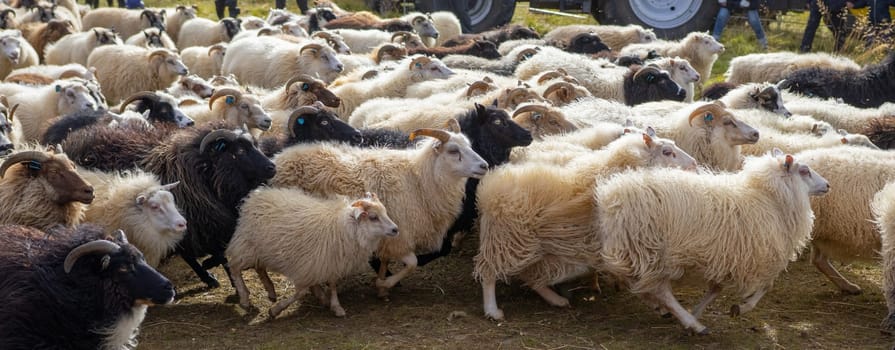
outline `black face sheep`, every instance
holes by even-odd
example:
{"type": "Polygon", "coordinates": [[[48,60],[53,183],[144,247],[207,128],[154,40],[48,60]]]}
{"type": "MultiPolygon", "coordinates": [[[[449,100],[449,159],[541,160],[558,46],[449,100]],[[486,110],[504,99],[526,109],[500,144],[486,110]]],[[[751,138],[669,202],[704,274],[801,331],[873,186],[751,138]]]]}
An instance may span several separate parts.
{"type": "Polygon", "coordinates": [[[42,229],[59,224],[70,227],[79,224],[83,218],[85,204],[89,204],[94,200],[93,187],[77,173],[72,162],[59,150],[51,146],[47,151],[25,151],[9,155],[0,166],[0,224],[13,224],[26,225],[42,229]]]}
{"type": "Polygon", "coordinates": [[[476,34],[463,34],[451,39],[446,40],[441,46],[447,47],[463,45],[469,41],[481,39],[490,41],[497,45],[509,40],[532,39],[539,39],[540,35],[532,28],[514,24],[476,34]]]}
{"type": "Polygon", "coordinates": [[[132,95],[123,101],[119,107],[119,113],[123,113],[128,105],[133,105],[132,110],[142,115],[148,111],[146,119],[153,123],[169,123],[181,128],[187,127],[195,125],[194,120],[188,116],[179,108],[177,100],[173,97],[165,93],[154,92],[150,91],[143,91],[132,95]]]}
{"type": "Polygon", "coordinates": [[[890,52],[881,63],[865,66],[859,71],[843,71],[825,68],[808,68],[795,71],[785,77],[786,82],[784,87],[790,91],[813,97],[825,98],[841,98],[845,103],[862,108],[876,108],[887,102],[895,102],[895,52],[890,52]]]}
{"type": "Polygon", "coordinates": [[[207,270],[221,264],[227,269],[224,252],[236,226],[239,204],[248,193],[275,175],[277,167],[255,147],[248,134],[238,134],[230,130],[222,129],[212,130],[213,125],[193,130],[186,130],[173,136],[152,150],[148,156],[141,161],[142,168],[157,175],[163,183],[180,181],[180,185],[171,190],[188,223],[187,233],[176,250],[207,286],[216,287],[220,284],[207,270]],[[201,266],[196,259],[205,255],[212,255],[201,266]]]}
{"type": "Polygon", "coordinates": [[[474,56],[489,59],[497,59],[501,57],[494,43],[487,40],[472,40],[468,42],[460,45],[449,47],[438,47],[428,48],[426,47],[412,48],[407,49],[409,54],[421,54],[429,56],[433,56],[439,58],[444,58],[445,56],[457,54],[474,56]]]}
{"type": "Polygon", "coordinates": [[[661,71],[654,67],[647,66],[627,74],[626,73],[623,85],[625,100],[625,104],[631,106],[646,102],[655,101],[668,100],[683,101],[686,96],[686,91],[671,79],[667,72],[661,71]]]}
{"type": "Polygon", "coordinates": [[[270,308],[269,315],[273,318],[291,304],[299,300],[312,287],[326,283],[330,290],[330,295],[321,299],[339,318],[346,315],[339,302],[336,283],[339,279],[361,271],[367,260],[378,247],[382,238],[398,236],[398,227],[389,217],[384,206],[374,194],[367,193],[364,198],[353,200],[341,196],[330,199],[321,199],[297,189],[276,188],[259,190],[250,194],[240,208],[240,219],[227,251],[231,266],[231,278],[234,282],[243,307],[250,307],[249,292],[242,277],[241,271],[254,267],[261,278],[271,300],[275,300],[276,292],[267,274],[267,269],[285,275],[294,283],[295,294],[277,303],[270,308]]]}
{"type": "Polygon", "coordinates": [[[284,139],[276,137],[267,137],[263,138],[259,147],[265,155],[272,156],[287,147],[300,143],[307,143],[317,141],[342,141],[357,145],[361,144],[363,138],[362,133],[341,120],[332,112],[326,109],[320,101],[311,105],[301,107],[292,112],[284,126],[287,131],[284,139]]]}
{"type": "Polygon", "coordinates": [[[73,230],[59,230],[45,233],[36,229],[22,226],[0,226],[0,297],[4,301],[0,307],[0,347],[7,349],[128,349],[137,346],[136,337],[149,305],[162,305],[172,302],[175,294],[173,286],[164,276],[146,264],[141,253],[127,242],[123,232],[118,231],[117,237],[106,237],[99,226],[83,225],[73,230]]]}
{"type": "Polygon", "coordinates": [[[16,13],[14,9],[10,8],[6,8],[0,12],[0,29],[16,29],[18,26],[18,22],[16,19],[16,13]]]}
{"type": "Polygon", "coordinates": [[[17,109],[18,105],[12,106],[14,107],[8,110],[6,104],[8,103],[5,98],[0,98],[3,103],[0,107],[2,110],[2,115],[0,115],[0,156],[4,156],[10,153],[15,149],[16,145],[20,143],[21,129],[14,117],[15,110],[17,109]]]}
{"type": "Polygon", "coordinates": [[[568,43],[563,43],[562,48],[566,51],[574,53],[589,54],[594,54],[606,51],[610,51],[610,48],[602,42],[600,38],[596,34],[590,33],[581,33],[571,38],[568,43]]]}

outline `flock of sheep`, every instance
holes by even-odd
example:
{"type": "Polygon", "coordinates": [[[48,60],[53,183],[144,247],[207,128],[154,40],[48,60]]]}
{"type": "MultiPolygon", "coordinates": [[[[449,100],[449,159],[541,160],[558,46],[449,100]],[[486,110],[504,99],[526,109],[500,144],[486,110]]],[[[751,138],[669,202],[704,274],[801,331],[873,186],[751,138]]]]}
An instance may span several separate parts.
{"type": "Polygon", "coordinates": [[[885,294],[891,312],[882,327],[895,330],[895,184],[895,157],[887,150],[895,137],[895,52],[879,63],[862,67],[847,58],[821,54],[763,53],[734,58],[725,82],[703,87],[723,46],[705,33],[692,33],[679,41],[659,41],[652,31],[635,26],[565,26],[541,36],[528,27],[510,26],[479,34],[462,34],[452,13],[414,14],[386,20],[367,12],[349,13],[332,4],[316,7],[306,17],[272,9],[267,19],[248,17],[215,21],[197,17],[195,7],[136,10],[109,8],[88,10],[69,0],[53,2],[26,0],[0,11],[0,155],[0,263],[0,349],[47,347],[119,349],[133,347],[148,305],[172,302],[174,286],[154,269],[170,255],[180,255],[209,288],[221,284],[208,270],[223,265],[243,307],[252,307],[242,271],[255,269],[272,305],[267,313],[273,318],[310,291],[338,317],[346,314],[338,300],[338,280],[374,267],[380,297],[425,264],[449,254],[456,241],[473,232],[480,242],[473,275],[481,282],[485,316],[498,320],[507,317],[497,305],[496,282],[520,279],[552,306],[570,305],[551,285],[594,273],[611,276],[660,314],[672,314],[691,333],[707,333],[698,316],[726,287],[742,299],[729,310],[734,317],[754,309],[789,263],[810,246],[813,264],[846,294],[862,292],[832,266],[830,261],[883,260],[885,294]],[[707,282],[705,298],[689,310],[679,303],[670,284],[688,274],[707,282]],[[267,272],[284,274],[296,288],[281,299],[267,272]]]}

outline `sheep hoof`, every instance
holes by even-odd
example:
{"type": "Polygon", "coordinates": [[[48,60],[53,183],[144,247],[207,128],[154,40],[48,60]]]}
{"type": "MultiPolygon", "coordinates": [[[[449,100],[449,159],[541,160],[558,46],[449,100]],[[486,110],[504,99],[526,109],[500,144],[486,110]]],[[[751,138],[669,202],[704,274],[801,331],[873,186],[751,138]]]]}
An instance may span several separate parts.
{"type": "Polygon", "coordinates": [[[333,311],[335,316],[341,318],[346,316],[346,313],[344,309],[340,307],[338,308],[333,308],[332,311],[333,311]]]}
{"type": "Polygon", "coordinates": [[[218,280],[213,277],[208,277],[210,278],[203,278],[203,282],[206,284],[208,289],[215,289],[220,287],[220,284],[218,280]]]}
{"type": "Polygon", "coordinates": [[[693,334],[697,335],[698,336],[703,336],[710,335],[711,333],[708,328],[703,326],[701,330],[693,330],[693,334]]]}
{"type": "Polygon", "coordinates": [[[227,304],[233,304],[238,303],[240,299],[238,294],[231,294],[226,297],[224,301],[227,304]]]}
{"type": "Polygon", "coordinates": [[[498,309],[492,312],[486,312],[486,317],[491,320],[496,321],[503,321],[504,319],[504,314],[502,310],[498,309]]]}
{"type": "Polygon", "coordinates": [[[259,309],[253,305],[251,304],[240,304],[240,307],[245,311],[250,314],[255,314],[259,312],[259,309]]]}
{"type": "Polygon", "coordinates": [[[672,317],[673,315],[669,312],[665,311],[667,312],[663,312],[665,313],[660,312],[660,317],[663,318],[667,319],[672,317]]]}
{"type": "Polygon", "coordinates": [[[730,316],[733,317],[738,317],[741,313],[739,305],[733,305],[730,310],[730,316]]]}
{"type": "Polygon", "coordinates": [[[276,302],[277,300],[277,296],[275,295],[268,295],[267,297],[270,302],[276,302]]]}

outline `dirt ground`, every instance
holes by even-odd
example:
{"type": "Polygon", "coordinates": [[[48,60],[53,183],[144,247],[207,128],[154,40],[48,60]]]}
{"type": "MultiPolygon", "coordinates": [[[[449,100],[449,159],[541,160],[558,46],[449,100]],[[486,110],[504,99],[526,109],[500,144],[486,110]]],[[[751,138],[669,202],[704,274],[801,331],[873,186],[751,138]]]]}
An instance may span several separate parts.
{"type": "MultiPolygon", "coordinates": [[[[724,349],[794,349],[893,348],[895,337],[881,334],[877,327],[886,313],[886,305],[880,290],[880,271],[878,265],[862,264],[840,267],[843,274],[865,290],[858,296],[843,296],[806,261],[795,262],[778,279],[775,287],[752,313],[733,319],[726,312],[737,301],[725,294],[709,307],[701,321],[713,332],[707,336],[689,336],[675,319],[660,317],[629,293],[604,286],[603,295],[589,290],[586,280],[560,285],[560,292],[572,297],[572,309],[560,309],[549,306],[536,294],[517,283],[498,286],[498,301],[508,320],[498,323],[483,318],[480,285],[472,279],[472,258],[475,254],[476,236],[464,241],[462,250],[420,269],[392,291],[390,301],[380,300],[371,284],[373,274],[369,273],[346,279],[340,286],[340,300],[347,313],[346,318],[337,318],[309,295],[299,309],[293,305],[273,321],[267,320],[266,311],[270,305],[252,270],[244,273],[261,314],[248,314],[237,305],[224,303],[227,296],[234,293],[221,269],[214,270],[224,287],[208,291],[179,258],[174,258],[160,269],[175,283],[179,296],[172,305],[151,308],[140,333],[140,349],[493,349],[640,349],[671,348],[724,349]]],[[[703,292],[703,286],[683,286],[675,291],[684,306],[694,305],[703,292]]],[[[292,291],[289,283],[273,274],[281,298],[292,291]]]]}

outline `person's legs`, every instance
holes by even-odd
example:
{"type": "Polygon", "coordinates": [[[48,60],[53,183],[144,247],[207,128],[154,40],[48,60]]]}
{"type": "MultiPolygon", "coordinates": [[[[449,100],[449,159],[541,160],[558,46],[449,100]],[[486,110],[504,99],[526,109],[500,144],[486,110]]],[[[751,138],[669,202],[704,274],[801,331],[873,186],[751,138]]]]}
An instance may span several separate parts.
{"type": "Polygon", "coordinates": [[[803,36],[802,42],[800,46],[800,52],[810,52],[811,50],[814,38],[821,19],[820,11],[816,2],[817,0],[812,0],[809,4],[810,9],[810,13],[803,36]]]}
{"type": "Polygon", "coordinates": [[[759,15],[758,10],[748,10],[747,15],[748,21],[754,31],[762,49],[767,49],[768,45],[767,39],[763,30],[759,15]]]}
{"type": "Polygon", "coordinates": [[[286,1],[284,0],[275,0],[275,8],[278,9],[284,9],[286,5],[286,1]]]}
{"type": "Polygon", "coordinates": [[[306,14],[309,9],[308,6],[308,1],[306,0],[296,0],[297,5],[300,10],[302,14],[306,14]]]}
{"type": "Polygon", "coordinates": [[[241,10],[238,6],[238,0],[228,0],[227,4],[229,17],[236,18],[238,17],[241,12],[241,10]]]}
{"type": "Polygon", "coordinates": [[[846,13],[844,8],[836,11],[832,11],[830,15],[830,19],[831,29],[833,33],[835,41],[834,52],[840,52],[844,45],[847,35],[847,24],[846,13]]]}
{"type": "Polygon", "coordinates": [[[225,0],[214,0],[216,15],[217,15],[219,19],[223,19],[225,17],[224,12],[225,0]]]}
{"type": "Polygon", "coordinates": [[[712,33],[712,35],[715,39],[715,40],[720,42],[723,31],[730,17],[730,13],[729,9],[725,7],[721,7],[716,17],[716,19],[712,33]]]}

